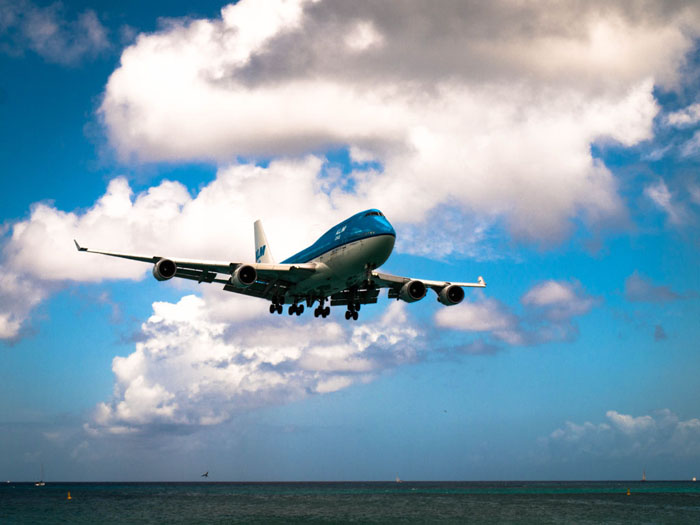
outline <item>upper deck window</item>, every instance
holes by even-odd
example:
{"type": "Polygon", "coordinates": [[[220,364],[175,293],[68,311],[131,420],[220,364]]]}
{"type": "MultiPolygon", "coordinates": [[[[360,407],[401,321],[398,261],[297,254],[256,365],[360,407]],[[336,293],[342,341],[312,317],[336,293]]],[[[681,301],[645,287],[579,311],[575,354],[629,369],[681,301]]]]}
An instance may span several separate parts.
{"type": "Polygon", "coordinates": [[[371,211],[367,213],[366,212],[365,217],[370,216],[383,216],[383,214],[381,212],[377,211],[371,211]]]}

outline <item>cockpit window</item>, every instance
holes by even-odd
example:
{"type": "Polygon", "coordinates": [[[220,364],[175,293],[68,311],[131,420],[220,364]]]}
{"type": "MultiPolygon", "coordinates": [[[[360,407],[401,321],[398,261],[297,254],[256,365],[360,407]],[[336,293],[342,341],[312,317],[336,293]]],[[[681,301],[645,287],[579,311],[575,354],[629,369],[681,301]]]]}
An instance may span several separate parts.
{"type": "Polygon", "coordinates": [[[366,212],[365,217],[370,216],[382,216],[384,215],[380,212],[376,211],[371,211],[367,213],[366,212]]]}

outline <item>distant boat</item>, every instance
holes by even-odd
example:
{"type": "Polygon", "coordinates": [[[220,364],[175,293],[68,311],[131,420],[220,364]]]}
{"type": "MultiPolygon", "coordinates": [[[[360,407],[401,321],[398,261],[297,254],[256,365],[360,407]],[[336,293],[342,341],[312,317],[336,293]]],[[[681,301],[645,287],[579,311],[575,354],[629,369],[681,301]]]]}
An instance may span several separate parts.
{"type": "Polygon", "coordinates": [[[645,471],[643,471],[643,476],[641,481],[644,482],[646,482],[647,481],[645,471]]]}
{"type": "Polygon", "coordinates": [[[40,481],[36,482],[35,485],[37,487],[41,487],[45,486],[45,482],[43,481],[44,475],[44,466],[42,462],[41,467],[41,474],[40,481]]]}
{"type": "Polygon", "coordinates": [[[402,481],[397,475],[396,478],[396,483],[402,483],[402,481]]]}
{"type": "Polygon", "coordinates": [[[694,482],[696,482],[696,477],[693,477],[692,480],[694,482]]]}

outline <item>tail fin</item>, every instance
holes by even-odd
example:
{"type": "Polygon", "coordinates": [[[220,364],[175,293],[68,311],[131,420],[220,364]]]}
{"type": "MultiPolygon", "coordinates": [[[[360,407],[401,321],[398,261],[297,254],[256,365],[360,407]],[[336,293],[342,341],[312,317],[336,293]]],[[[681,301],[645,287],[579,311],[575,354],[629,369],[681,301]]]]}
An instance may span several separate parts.
{"type": "Polygon", "coordinates": [[[256,220],[254,224],[255,250],[255,259],[257,263],[275,263],[274,259],[272,256],[268,242],[260,220],[256,220]]]}

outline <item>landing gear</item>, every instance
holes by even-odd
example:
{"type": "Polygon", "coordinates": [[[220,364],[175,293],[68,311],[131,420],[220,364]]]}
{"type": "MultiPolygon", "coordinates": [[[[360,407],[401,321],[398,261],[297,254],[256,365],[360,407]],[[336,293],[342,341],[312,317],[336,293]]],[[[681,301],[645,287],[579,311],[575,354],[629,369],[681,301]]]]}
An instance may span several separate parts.
{"type": "Polygon", "coordinates": [[[323,318],[327,317],[330,313],[330,307],[323,307],[323,308],[319,306],[314,311],[314,315],[315,317],[319,317],[319,316],[323,318]]]}
{"type": "Polygon", "coordinates": [[[295,314],[298,316],[302,314],[304,310],[304,305],[302,304],[298,304],[294,303],[289,307],[288,311],[289,315],[293,315],[295,314]]]}
{"type": "Polygon", "coordinates": [[[356,299],[357,290],[357,286],[354,286],[349,289],[349,293],[347,309],[345,316],[346,320],[352,319],[356,321],[359,317],[358,313],[361,307],[360,303],[356,299]]]}
{"type": "Polygon", "coordinates": [[[321,299],[319,299],[319,304],[314,311],[314,317],[319,317],[326,318],[330,313],[330,306],[328,306],[324,307],[325,298],[321,299]]]}
{"type": "Polygon", "coordinates": [[[282,314],[283,310],[282,304],[280,304],[279,299],[275,298],[269,308],[270,315],[271,314],[282,314]]]}

